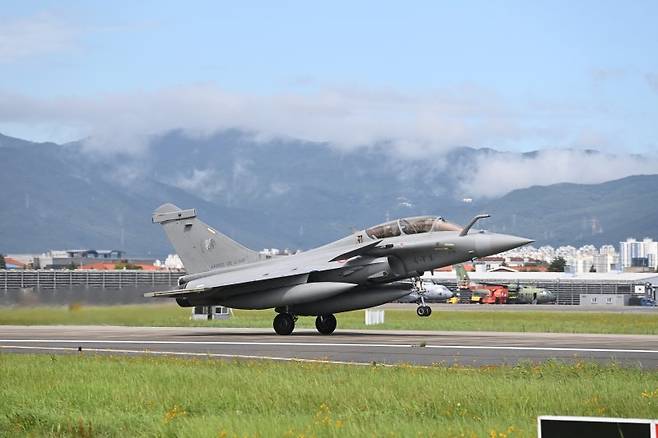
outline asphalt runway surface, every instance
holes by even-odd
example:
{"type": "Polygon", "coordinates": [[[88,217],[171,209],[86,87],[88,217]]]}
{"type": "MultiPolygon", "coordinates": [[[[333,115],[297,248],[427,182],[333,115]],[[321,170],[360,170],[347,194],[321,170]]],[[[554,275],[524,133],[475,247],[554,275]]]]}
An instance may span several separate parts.
{"type": "Polygon", "coordinates": [[[221,359],[265,359],[283,361],[303,361],[353,364],[357,365],[386,364],[432,365],[436,364],[474,366],[512,364],[525,361],[542,362],[553,359],[569,363],[582,360],[658,369],[658,335],[622,335],[480,332],[387,331],[381,330],[337,330],[332,336],[323,336],[310,329],[297,329],[292,336],[278,336],[270,329],[252,329],[161,327],[79,326],[0,326],[0,351],[11,352],[57,354],[63,353],[88,354],[169,355],[183,357],[209,357],[221,359]]]}
{"type": "MultiPolygon", "coordinates": [[[[582,312],[591,313],[627,313],[650,314],[658,314],[658,307],[626,306],[600,305],[567,305],[545,304],[536,305],[528,304],[483,305],[477,304],[463,304],[429,303],[433,310],[437,311],[478,312],[537,312],[578,313],[582,312]]],[[[376,308],[387,309],[394,309],[415,311],[417,304],[413,303],[388,303],[376,308]]]]}

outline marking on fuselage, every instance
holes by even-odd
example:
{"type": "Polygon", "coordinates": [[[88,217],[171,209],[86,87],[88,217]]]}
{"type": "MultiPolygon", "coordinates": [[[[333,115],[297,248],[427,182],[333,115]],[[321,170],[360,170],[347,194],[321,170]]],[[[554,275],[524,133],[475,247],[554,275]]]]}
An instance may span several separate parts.
{"type": "Polygon", "coordinates": [[[416,264],[427,263],[433,261],[434,261],[434,256],[431,254],[427,255],[419,255],[414,257],[414,261],[416,264]]]}

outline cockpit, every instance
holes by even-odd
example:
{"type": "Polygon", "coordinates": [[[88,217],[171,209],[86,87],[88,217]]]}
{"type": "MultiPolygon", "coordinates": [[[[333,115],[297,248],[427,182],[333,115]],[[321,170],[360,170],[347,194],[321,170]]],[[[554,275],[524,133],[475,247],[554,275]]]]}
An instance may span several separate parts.
{"type": "Polygon", "coordinates": [[[424,233],[438,231],[461,231],[461,227],[447,221],[441,217],[431,216],[421,216],[395,220],[371,227],[366,230],[366,234],[372,239],[381,239],[399,236],[403,234],[407,235],[424,233]]]}

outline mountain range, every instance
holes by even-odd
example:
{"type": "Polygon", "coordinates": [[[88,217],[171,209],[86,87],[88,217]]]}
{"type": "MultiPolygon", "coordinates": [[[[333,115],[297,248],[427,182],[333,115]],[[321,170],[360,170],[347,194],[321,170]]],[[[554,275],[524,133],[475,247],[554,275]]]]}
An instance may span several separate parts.
{"type": "Polygon", "coordinates": [[[538,245],[616,244],[627,237],[658,237],[658,175],[638,175],[598,184],[558,184],[513,190],[501,197],[468,199],[469,162],[502,153],[493,149],[457,148],[436,159],[400,159],[386,153],[381,145],[342,151],[326,144],[304,142],[291,139],[261,139],[241,131],[231,130],[204,137],[192,137],[176,130],[153,138],[147,151],[134,155],[114,154],[86,148],[83,141],[64,144],[38,143],[0,135],[1,170],[0,253],[40,252],[50,249],[91,248],[122,249],[132,256],[161,257],[173,251],[159,228],[150,222],[152,211],[160,204],[171,201],[183,208],[197,208],[201,219],[244,244],[254,248],[310,248],[390,218],[427,214],[441,215],[454,222],[465,223],[472,215],[484,211],[493,216],[481,225],[492,231],[506,232],[536,239],[538,245]]]}

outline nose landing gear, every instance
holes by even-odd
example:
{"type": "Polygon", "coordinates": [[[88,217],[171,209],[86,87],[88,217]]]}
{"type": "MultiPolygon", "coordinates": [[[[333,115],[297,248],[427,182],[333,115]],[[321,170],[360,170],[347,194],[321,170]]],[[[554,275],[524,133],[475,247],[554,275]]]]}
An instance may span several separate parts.
{"type": "Polygon", "coordinates": [[[420,301],[419,306],[416,311],[419,317],[428,317],[431,315],[432,311],[431,307],[427,306],[425,302],[424,295],[426,291],[420,278],[415,278],[414,282],[420,301]]]}

